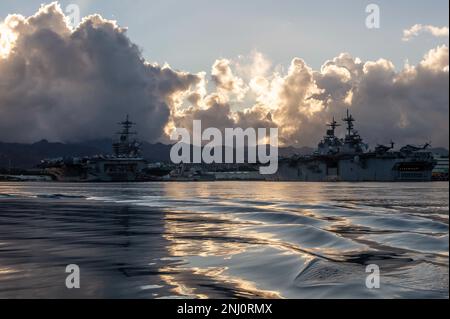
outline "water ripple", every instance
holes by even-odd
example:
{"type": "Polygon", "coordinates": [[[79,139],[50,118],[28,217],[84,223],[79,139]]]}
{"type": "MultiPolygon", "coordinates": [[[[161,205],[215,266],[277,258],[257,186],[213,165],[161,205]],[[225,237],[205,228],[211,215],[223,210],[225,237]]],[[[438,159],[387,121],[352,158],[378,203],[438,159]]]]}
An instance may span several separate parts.
{"type": "Polygon", "coordinates": [[[356,183],[279,183],[257,182],[210,182],[202,183],[84,184],[35,183],[0,183],[0,297],[40,297],[187,298],[396,298],[448,298],[448,183],[356,183]],[[82,289],[68,291],[65,287],[65,264],[76,263],[82,268],[82,289]],[[369,263],[378,265],[381,272],[381,289],[366,289],[366,267],[369,263]]]}

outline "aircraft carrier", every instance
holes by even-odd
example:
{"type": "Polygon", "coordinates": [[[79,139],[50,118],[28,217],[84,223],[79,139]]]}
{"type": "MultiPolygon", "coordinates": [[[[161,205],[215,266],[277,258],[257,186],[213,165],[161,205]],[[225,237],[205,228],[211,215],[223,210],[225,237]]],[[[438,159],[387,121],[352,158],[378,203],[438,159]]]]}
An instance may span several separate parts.
{"type": "Polygon", "coordinates": [[[370,150],[354,127],[355,120],[347,109],[347,115],[343,120],[346,124],[346,134],[344,138],[338,138],[335,134],[336,128],[340,126],[334,119],[328,124],[328,128],[324,137],[320,142],[314,154],[307,156],[295,156],[280,159],[278,172],[275,176],[275,180],[288,181],[353,181],[432,181],[432,171],[436,163],[432,153],[428,150],[429,144],[421,146],[406,145],[395,151],[393,141],[389,146],[377,145],[374,150],[370,150]]]}
{"type": "Polygon", "coordinates": [[[140,143],[131,136],[138,134],[130,130],[135,123],[131,122],[127,114],[126,120],[119,123],[122,127],[121,131],[117,133],[119,136],[118,140],[113,143],[113,155],[100,155],[89,157],[74,157],[66,158],[48,159],[41,161],[40,166],[46,174],[51,176],[54,180],[66,182],[127,182],[152,180],[152,177],[146,174],[147,162],[140,154],[140,143]]]}

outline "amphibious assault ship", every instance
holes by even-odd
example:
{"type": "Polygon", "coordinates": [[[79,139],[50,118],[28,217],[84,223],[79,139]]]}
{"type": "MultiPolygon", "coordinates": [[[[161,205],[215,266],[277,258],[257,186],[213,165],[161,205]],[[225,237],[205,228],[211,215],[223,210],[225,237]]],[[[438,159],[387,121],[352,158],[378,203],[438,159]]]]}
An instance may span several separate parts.
{"type": "Polygon", "coordinates": [[[112,144],[113,155],[100,155],[88,157],[77,157],[50,159],[41,161],[40,167],[43,168],[45,173],[51,176],[54,180],[68,182],[120,182],[143,181],[150,179],[146,174],[147,162],[140,154],[140,143],[135,139],[131,137],[138,133],[131,131],[132,126],[136,124],[131,122],[127,114],[126,120],[117,124],[122,125],[122,130],[118,132],[119,138],[112,144]]]}
{"type": "Polygon", "coordinates": [[[407,145],[395,151],[393,141],[389,146],[383,145],[377,145],[374,150],[370,150],[354,127],[355,118],[347,111],[347,115],[343,120],[346,124],[346,134],[344,138],[338,138],[335,134],[336,128],[340,126],[334,119],[328,124],[328,128],[324,137],[320,142],[317,149],[311,156],[295,156],[280,159],[279,166],[275,179],[280,180],[321,181],[430,181],[432,177],[432,171],[436,163],[431,152],[427,150],[429,144],[422,146],[407,145]]]}

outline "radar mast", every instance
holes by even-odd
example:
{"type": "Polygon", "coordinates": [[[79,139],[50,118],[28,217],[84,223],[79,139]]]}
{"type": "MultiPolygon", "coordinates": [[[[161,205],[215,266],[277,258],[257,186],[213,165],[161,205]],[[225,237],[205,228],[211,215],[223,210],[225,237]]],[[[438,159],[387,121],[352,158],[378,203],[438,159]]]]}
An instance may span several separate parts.
{"type": "Polygon", "coordinates": [[[355,120],[351,114],[350,115],[348,108],[347,110],[346,117],[342,119],[343,121],[347,123],[347,130],[349,137],[350,135],[351,137],[354,126],[353,122],[355,121],[355,120]]]}
{"type": "Polygon", "coordinates": [[[327,130],[327,136],[332,137],[336,136],[335,135],[335,131],[337,127],[342,126],[336,122],[334,116],[332,120],[332,121],[326,125],[331,128],[327,130]]]}
{"type": "Polygon", "coordinates": [[[137,135],[137,132],[131,131],[130,130],[136,123],[129,120],[129,116],[127,113],[125,121],[119,122],[117,124],[122,126],[122,130],[116,133],[119,137],[119,141],[113,144],[113,148],[115,156],[120,157],[135,157],[139,155],[140,151],[140,144],[136,140],[132,140],[130,136],[137,135]]]}

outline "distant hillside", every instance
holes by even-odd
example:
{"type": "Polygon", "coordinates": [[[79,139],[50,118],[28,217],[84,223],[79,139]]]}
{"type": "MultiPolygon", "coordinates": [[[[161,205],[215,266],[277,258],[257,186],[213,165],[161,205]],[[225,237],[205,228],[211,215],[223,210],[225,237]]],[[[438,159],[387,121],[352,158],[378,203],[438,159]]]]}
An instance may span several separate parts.
{"type": "Polygon", "coordinates": [[[75,144],[49,143],[46,139],[39,142],[31,144],[7,143],[0,143],[0,167],[7,168],[7,167],[26,168],[31,168],[38,164],[43,158],[64,157],[82,155],[92,155],[99,154],[102,152],[96,147],[83,144],[75,144]]]}
{"type": "Polygon", "coordinates": [[[436,147],[438,148],[433,148],[429,149],[435,154],[438,154],[442,156],[448,156],[449,154],[449,150],[446,149],[441,147],[436,147]]]}
{"type": "Polygon", "coordinates": [[[294,155],[309,155],[313,153],[314,151],[314,149],[310,147],[303,147],[297,148],[290,146],[286,147],[280,147],[279,150],[279,155],[284,157],[288,157],[294,155]]]}

